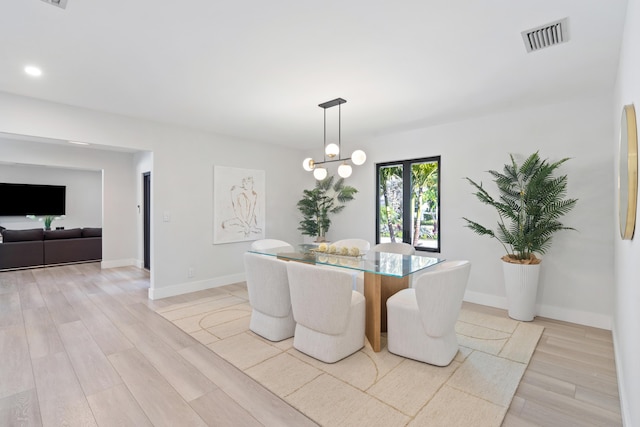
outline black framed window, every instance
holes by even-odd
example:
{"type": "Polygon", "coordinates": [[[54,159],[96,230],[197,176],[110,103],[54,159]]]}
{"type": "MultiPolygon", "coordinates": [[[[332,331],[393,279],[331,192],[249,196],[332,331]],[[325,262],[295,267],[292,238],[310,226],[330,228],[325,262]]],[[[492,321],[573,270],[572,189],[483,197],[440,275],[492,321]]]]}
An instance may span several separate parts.
{"type": "Polygon", "coordinates": [[[376,243],[391,242],[403,242],[412,244],[416,250],[436,252],[440,252],[440,238],[441,234],[440,219],[440,176],[441,160],[439,156],[424,158],[380,163],[376,163],[376,184],[377,188],[376,207],[376,243]]]}

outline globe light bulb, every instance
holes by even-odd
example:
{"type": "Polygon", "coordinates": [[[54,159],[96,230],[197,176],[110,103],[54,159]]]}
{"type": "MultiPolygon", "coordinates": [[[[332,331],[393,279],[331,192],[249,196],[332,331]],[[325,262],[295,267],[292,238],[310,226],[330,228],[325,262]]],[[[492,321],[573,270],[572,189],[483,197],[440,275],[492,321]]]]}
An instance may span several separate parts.
{"type": "Polygon", "coordinates": [[[357,150],[352,153],[351,159],[354,164],[359,166],[360,165],[364,164],[366,160],[366,155],[364,151],[360,150],[357,150]]]}
{"type": "Polygon", "coordinates": [[[325,168],[319,167],[317,168],[315,168],[313,172],[314,177],[319,181],[320,181],[324,180],[327,176],[327,171],[325,168]]]}
{"type": "Polygon", "coordinates": [[[312,171],[314,168],[314,162],[312,158],[308,158],[304,159],[302,164],[305,171],[312,171]]]}
{"type": "Polygon", "coordinates": [[[332,144],[328,144],[325,148],[325,152],[327,156],[331,158],[335,157],[340,154],[339,153],[339,146],[334,143],[330,143],[332,144]]]}
{"type": "Polygon", "coordinates": [[[24,69],[25,72],[29,75],[34,77],[38,77],[42,75],[42,71],[39,67],[33,66],[26,66],[24,69]]]}
{"type": "Polygon", "coordinates": [[[348,178],[352,173],[352,168],[349,164],[345,163],[342,163],[338,168],[338,175],[343,178],[348,178]]]}

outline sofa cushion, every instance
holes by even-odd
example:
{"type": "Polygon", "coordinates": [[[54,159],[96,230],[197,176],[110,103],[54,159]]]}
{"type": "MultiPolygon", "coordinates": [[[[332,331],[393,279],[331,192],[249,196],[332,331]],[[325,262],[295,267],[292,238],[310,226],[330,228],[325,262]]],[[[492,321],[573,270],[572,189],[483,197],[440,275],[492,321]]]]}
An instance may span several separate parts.
{"type": "Polygon", "coordinates": [[[82,231],[82,236],[85,237],[102,237],[102,228],[83,228],[82,231]]]}
{"type": "Polygon", "coordinates": [[[68,239],[73,238],[78,238],[82,237],[82,232],[80,228],[74,228],[76,229],[54,230],[49,230],[44,232],[44,239],[47,240],[68,239]]]}
{"type": "Polygon", "coordinates": [[[6,228],[2,226],[0,226],[0,235],[2,235],[3,231],[7,229],[6,228]]]}
{"type": "Polygon", "coordinates": [[[3,241],[6,243],[13,242],[28,241],[32,241],[43,240],[44,232],[40,227],[36,229],[16,230],[11,230],[7,229],[3,231],[3,241]]]}

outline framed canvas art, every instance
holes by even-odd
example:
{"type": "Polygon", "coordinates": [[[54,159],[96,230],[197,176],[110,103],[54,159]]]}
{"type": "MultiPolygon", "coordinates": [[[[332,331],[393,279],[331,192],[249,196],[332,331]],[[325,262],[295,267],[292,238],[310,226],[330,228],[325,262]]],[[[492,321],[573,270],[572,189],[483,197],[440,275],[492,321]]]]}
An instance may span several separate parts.
{"type": "Polygon", "coordinates": [[[214,166],[213,189],[213,212],[214,216],[213,243],[218,244],[263,239],[265,235],[265,172],[261,170],[214,166]]]}

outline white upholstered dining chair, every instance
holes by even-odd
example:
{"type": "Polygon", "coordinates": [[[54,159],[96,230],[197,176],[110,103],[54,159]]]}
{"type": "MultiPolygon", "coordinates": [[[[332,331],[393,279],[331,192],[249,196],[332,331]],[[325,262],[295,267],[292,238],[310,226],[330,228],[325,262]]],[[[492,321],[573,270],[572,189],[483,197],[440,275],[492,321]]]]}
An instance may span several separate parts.
{"type": "Polygon", "coordinates": [[[415,255],[415,248],[411,245],[407,243],[401,242],[387,242],[377,244],[370,248],[370,252],[387,252],[396,253],[404,255],[415,255]]]}
{"type": "Polygon", "coordinates": [[[293,346],[298,350],[325,363],[334,363],[356,352],[364,346],[365,310],[365,300],[362,294],[352,290],[352,276],[346,272],[298,262],[288,262],[287,267],[293,313],[296,324],[293,346]]]}
{"type": "Polygon", "coordinates": [[[286,250],[292,252],[294,251],[294,247],[286,241],[274,239],[263,239],[252,242],[251,247],[252,250],[265,250],[273,248],[286,248],[286,250]]]}
{"type": "MultiPolygon", "coordinates": [[[[367,240],[355,238],[351,238],[347,239],[343,239],[330,243],[337,248],[347,247],[348,248],[357,247],[359,251],[362,255],[366,254],[370,248],[370,244],[367,240]]],[[[358,292],[364,294],[364,272],[352,272],[352,288],[358,292]]]]}
{"type": "Polygon", "coordinates": [[[357,247],[362,254],[366,253],[370,248],[370,244],[367,240],[355,238],[350,238],[348,239],[343,239],[330,243],[336,247],[346,247],[348,248],[357,247]]]}
{"type": "MultiPolygon", "coordinates": [[[[388,242],[384,243],[380,243],[375,245],[370,249],[369,253],[376,252],[386,252],[399,254],[404,255],[415,255],[416,252],[414,247],[410,244],[402,242],[388,242]]],[[[411,274],[408,279],[408,286],[412,287],[413,278],[414,274],[411,274]]]]}
{"type": "Polygon", "coordinates": [[[455,329],[455,324],[458,318],[470,270],[470,261],[450,262],[447,268],[435,269],[429,268],[415,279],[413,288],[401,290],[387,300],[387,327],[389,352],[405,357],[439,366],[446,366],[452,361],[459,349],[455,329]]]}
{"type": "Polygon", "coordinates": [[[257,334],[271,341],[280,341],[292,337],[295,329],[290,297],[288,277],[286,268],[287,262],[280,260],[275,257],[250,253],[244,253],[244,259],[247,288],[249,296],[249,300],[252,310],[250,324],[250,329],[257,334]]]}

